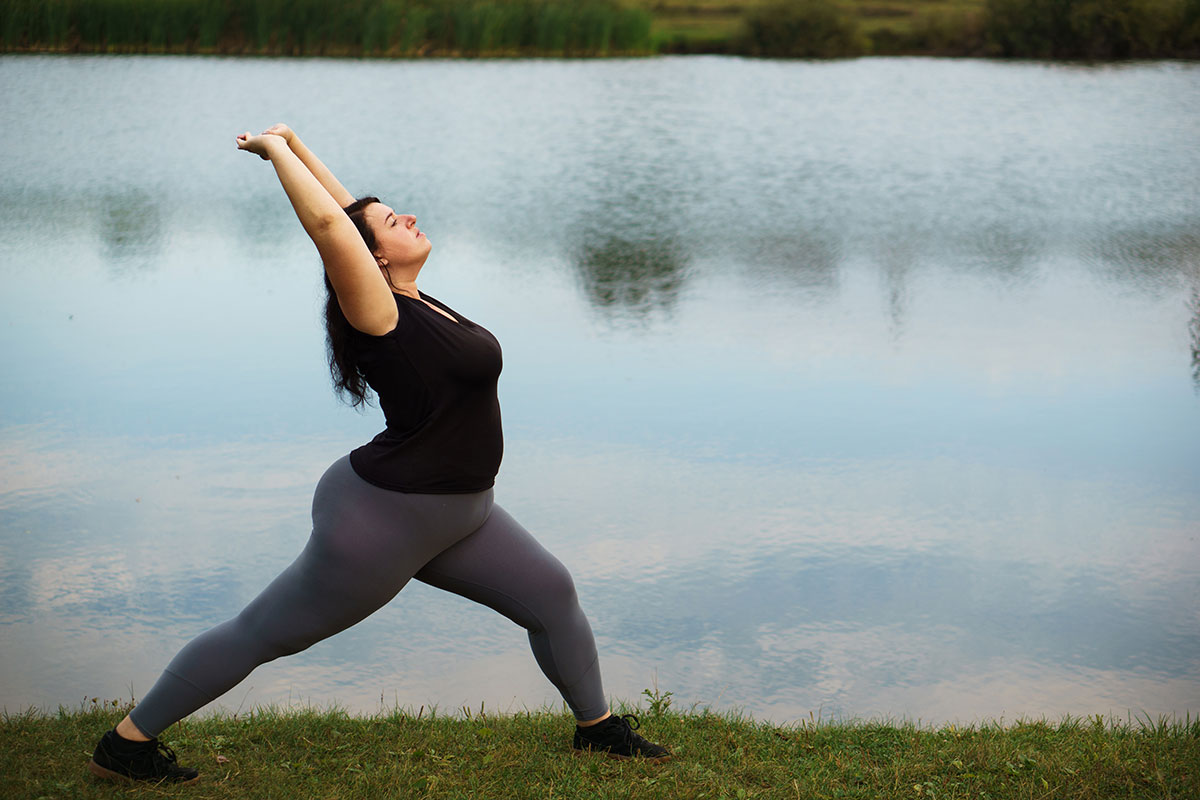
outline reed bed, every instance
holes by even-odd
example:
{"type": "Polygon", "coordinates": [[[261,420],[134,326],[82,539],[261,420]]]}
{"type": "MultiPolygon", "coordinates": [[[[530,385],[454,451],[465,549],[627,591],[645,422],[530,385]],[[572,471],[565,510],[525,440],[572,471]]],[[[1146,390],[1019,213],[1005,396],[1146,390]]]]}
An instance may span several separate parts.
{"type": "Polygon", "coordinates": [[[211,53],[252,55],[409,57],[423,55],[487,56],[496,55],[596,56],[651,53],[651,14],[643,8],[627,7],[610,0],[3,0],[0,9],[0,46],[7,51],[142,53],[211,53]]]}

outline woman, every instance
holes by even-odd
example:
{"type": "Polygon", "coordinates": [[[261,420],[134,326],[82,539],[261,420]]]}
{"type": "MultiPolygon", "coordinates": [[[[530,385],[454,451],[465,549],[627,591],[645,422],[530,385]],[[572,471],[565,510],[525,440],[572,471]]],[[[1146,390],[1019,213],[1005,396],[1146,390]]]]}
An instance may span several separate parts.
{"type": "Polygon", "coordinates": [[[527,629],[536,662],[565,699],[577,720],[572,749],[601,751],[614,758],[642,757],[660,763],[670,752],[638,735],[634,715],[613,716],[605,703],[594,640],[567,570],[491,499],[503,443],[496,388],[502,362],[499,344],[487,330],[417,289],[416,279],[432,247],[411,214],[399,214],[373,197],[356,200],[287,126],[276,125],[259,135],[236,136],[237,147],[270,161],[301,223],[316,246],[325,266],[330,367],[337,387],[357,405],[374,389],[388,425],[376,438],[334,463],[319,481],[313,501],[313,531],[301,555],[238,615],[193,639],[174,658],[142,701],[98,743],[89,768],[104,778],[192,783],[198,771],[178,766],[175,755],[156,738],[168,726],[222,695],[260,664],[302,650],[362,620],[393,598],[411,577],[488,605],[527,629]]]}

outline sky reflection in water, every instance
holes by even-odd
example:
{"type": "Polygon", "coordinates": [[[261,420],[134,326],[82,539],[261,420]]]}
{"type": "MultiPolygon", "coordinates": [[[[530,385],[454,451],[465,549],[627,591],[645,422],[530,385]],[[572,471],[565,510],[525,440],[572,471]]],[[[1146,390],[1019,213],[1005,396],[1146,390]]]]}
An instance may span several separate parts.
{"type": "MultiPolygon", "coordinates": [[[[0,266],[5,280],[0,432],[0,698],[7,709],[143,693],[183,642],[241,609],[304,545],[312,487],[327,465],[380,428],[378,411],[361,416],[337,406],[323,372],[317,261],[266,165],[232,149],[233,133],[287,119],[354,190],[414,211],[436,246],[421,287],[495,331],[506,351],[501,391],[508,445],[496,497],[571,568],[600,645],[607,691],[630,701],[655,680],[682,705],[741,706],[760,717],[885,716],[933,721],[1081,713],[1185,713],[1200,699],[1200,408],[1200,253],[1195,186],[1200,184],[1200,68],[1172,63],[1097,68],[909,59],[800,64],[713,58],[598,62],[390,62],[0,57],[0,266]],[[378,85],[395,94],[380,121],[378,85]]],[[[528,653],[523,632],[491,611],[415,583],[370,620],[301,654],[260,668],[222,704],[335,700],[367,712],[385,704],[532,708],[557,698],[528,653]]]]}

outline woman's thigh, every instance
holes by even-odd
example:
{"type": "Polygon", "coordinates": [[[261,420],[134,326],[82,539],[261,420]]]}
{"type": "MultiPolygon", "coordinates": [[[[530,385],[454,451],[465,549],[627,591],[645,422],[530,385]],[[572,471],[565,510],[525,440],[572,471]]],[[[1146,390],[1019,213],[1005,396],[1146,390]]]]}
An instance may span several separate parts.
{"type": "Polygon", "coordinates": [[[547,616],[577,606],[578,601],[572,576],[565,566],[501,507],[493,504],[491,515],[482,526],[429,561],[414,575],[418,580],[489,606],[527,629],[543,628],[547,616]]]}
{"type": "Polygon", "coordinates": [[[371,485],[356,475],[345,458],[331,466],[323,477],[314,496],[312,533],[299,557],[244,609],[239,617],[253,629],[284,636],[296,645],[305,645],[357,623],[393,598],[425,563],[476,529],[491,507],[490,491],[473,495],[438,495],[399,493],[371,485]]]}

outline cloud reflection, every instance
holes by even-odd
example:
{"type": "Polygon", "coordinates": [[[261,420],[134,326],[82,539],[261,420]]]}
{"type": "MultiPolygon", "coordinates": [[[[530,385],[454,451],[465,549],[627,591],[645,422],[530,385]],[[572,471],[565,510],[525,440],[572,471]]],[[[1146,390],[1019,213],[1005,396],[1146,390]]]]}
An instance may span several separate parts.
{"type": "MultiPolygon", "coordinates": [[[[1028,477],[1043,488],[1019,508],[1005,504],[1011,484],[990,507],[977,488],[971,515],[997,514],[996,531],[963,522],[945,507],[931,506],[925,481],[961,491],[961,467],[949,462],[874,471],[857,462],[849,476],[835,464],[779,465],[622,449],[586,441],[543,444],[518,437],[511,443],[501,502],[571,567],[605,655],[619,665],[656,665],[664,685],[680,697],[747,705],[754,713],[777,716],[800,706],[855,715],[900,692],[910,705],[885,707],[889,713],[928,714],[931,687],[955,686],[1018,659],[1052,674],[1138,675],[1185,685],[1200,654],[1200,640],[1187,601],[1197,578],[1184,528],[1137,541],[1144,563],[1123,556],[1116,531],[1091,530],[1091,560],[1080,558],[1077,540],[1044,536],[1058,518],[1053,499],[1081,491],[1043,475],[1028,477]],[[873,497],[872,509],[860,509],[862,495],[873,497]]],[[[331,443],[320,440],[187,445],[125,439],[22,437],[9,430],[4,435],[6,469],[21,471],[58,453],[74,466],[5,496],[0,558],[4,573],[25,572],[29,580],[8,582],[0,598],[5,669],[53,661],[49,674],[15,674],[6,704],[57,702],[56,690],[94,672],[94,658],[120,662],[106,686],[136,673],[141,691],[185,639],[235,613],[297,554],[306,536],[307,500],[331,443]],[[91,499],[33,545],[19,531],[39,497],[53,499],[81,479],[91,485],[91,499]],[[104,467],[115,459],[127,465],[119,474],[104,467]],[[78,647],[91,637],[108,644],[78,647]]],[[[425,587],[413,586],[391,607],[302,658],[286,659],[246,686],[297,687],[317,701],[363,692],[347,685],[342,664],[358,663],[363,680],[415,698],[447,697],[416,664],[487,661],[498,650],[522,659],[518,631],[490,611],[425,587]]],[[[1121,515],[1143,516],[1136,503],[1098,484],[1085,493],[1100,515],[1125,528],[1121,515]]],[[[644,672],[619,670],[608,691],[633,699],[647,683],[644,672]]],[[[1094,711],[1086,695],[1076,692],[1074,711],[1094,711]]],[[[986,485],[1001,483],[1003,472],[975,476],[986,485]]],[[[544,687],[525,697],[535,706],[544,701],[544,687]]],[[[1038,685],[1037,670],[1021,679],[1038,685]]]]}

